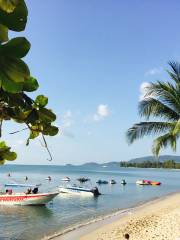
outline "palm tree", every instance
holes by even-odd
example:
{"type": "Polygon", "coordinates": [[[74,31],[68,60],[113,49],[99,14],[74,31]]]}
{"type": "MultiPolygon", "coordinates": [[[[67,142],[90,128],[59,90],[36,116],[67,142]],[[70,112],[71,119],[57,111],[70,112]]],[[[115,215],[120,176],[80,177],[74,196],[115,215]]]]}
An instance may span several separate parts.
{"type": "Polygon", "coordinates": [[[177,62],[169,62],[171,70],[167,71],[172,81],[162,82],[164,81],[158,81],[154,83],[151,82],[145,89],[146,93],[143,100],[139,104],[138,110],[141,117],[145,117],[147,121],[134,124],[127,132],[127,138],[130,144],[136,140],[145,136],[152,135],[159,135],[153,142],[152,150],[154,155],[158,156],[161,149],[170,146],[174,152],[176,150],[176,146],[177,140],[180,135],[180,64],[177,62]],[[149,121],[150,117],[157,118],[157,121],[149,121]]]}

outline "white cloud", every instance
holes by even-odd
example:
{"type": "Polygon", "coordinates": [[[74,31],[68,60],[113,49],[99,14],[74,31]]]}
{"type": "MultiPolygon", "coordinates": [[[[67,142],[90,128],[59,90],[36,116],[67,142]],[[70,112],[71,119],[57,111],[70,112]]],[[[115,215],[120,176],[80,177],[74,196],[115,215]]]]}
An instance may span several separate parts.
{"type": "Polygon", "coordinates": [[[73,124],[74,123],[72,111],[70,110],[68,110],[62,115],[61,120],[61,124],[58,124],[59,130],[59,134],[57,135],[62,135],[70,138],[74,138],[74,134],[69,130],[73,124]]]}
{"type": "Polygon", "coordinates": [[[104,119],[110,115],[110,111],[108,107],[108,105],[101,104],[99,105],[98,105],[96,113],[93,115],[93,120],[97,122],[98,121],[104,120],[104,119]]]}
{"type": "Polygon", "coordinates": [[[145,76],[151,76],[159,74],[162,72],[162,68],[153,68],[149,70],[145,73],[145,76]]]}
{"type": "Polygon", "coordinates": [[[147,82],[143,82],[140,86],[140,92],[139,101],[141,101],[145,99],[145,96],[147,92],[147,89],[150,85],[151,84],[147,82]]]}

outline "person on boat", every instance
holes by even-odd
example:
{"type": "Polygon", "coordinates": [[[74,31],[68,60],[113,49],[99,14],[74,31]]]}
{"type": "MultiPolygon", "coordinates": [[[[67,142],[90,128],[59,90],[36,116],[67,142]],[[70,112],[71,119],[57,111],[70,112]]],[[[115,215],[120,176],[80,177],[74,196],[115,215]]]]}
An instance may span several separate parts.
{"type": "Polygon", "coordinates": [[[7,194],[11,195],[12,193],[12,189],[6,189],[6,194],[7,194]]]}
{"type": "Polygon", "coordinates": [[[129,234],[126,233],[124,236],[125,239],[128,240],[129,238],[129,234]]]}
{"type": "Polygon", "coordinates": [[[32,189],[30,188],[28,188],[26,192],[26,194],[31,194],[32,193],[32,189]]]}
{"type": "Polygon", "coordinates": [[[48,180],[51,181],[52,180],[50,175],[49,177],[48,175],[48,180]]]}
{"type": "Polygon", "coordinates": [[[32,191],[33,194],[37,194],[38,192],[38,187],[35,187],[32,191]]]}

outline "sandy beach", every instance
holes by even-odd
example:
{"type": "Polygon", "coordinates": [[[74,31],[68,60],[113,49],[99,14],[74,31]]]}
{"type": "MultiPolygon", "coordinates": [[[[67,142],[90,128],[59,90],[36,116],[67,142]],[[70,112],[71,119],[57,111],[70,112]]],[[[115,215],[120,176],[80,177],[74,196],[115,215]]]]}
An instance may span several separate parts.
{"type": "Polygon", "coordinates": [[[118,213],[113,216],[103,220],[95,222],[83,227],[79,228],[64,235],[59,236],[52,238],[55,240],[93,240],[119,240],[124,239],[124,234],[127,233],[130,235],[130,240],[170,240],[180,240],[180,192],[172,195],[161,198],[147,203],[124,212],[123,214],[118,213]]]}

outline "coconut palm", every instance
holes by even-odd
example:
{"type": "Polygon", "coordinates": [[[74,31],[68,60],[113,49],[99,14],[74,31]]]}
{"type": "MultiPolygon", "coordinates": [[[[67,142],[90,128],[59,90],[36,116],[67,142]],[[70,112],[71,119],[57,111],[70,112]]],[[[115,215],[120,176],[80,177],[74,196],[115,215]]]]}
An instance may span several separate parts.
{"type": "Polygon", "coordinates": [[[170,146],[174,152],[176,150],[176,146],[177,140],[180,135],[180,64],[177,62],[169,62],[170,67],[170,71],[167,71],[172,81],[162,82],[164,81],[150,82],[145,89],[146,92],[143,100],[139,104],[138,110],[141,117],[145,117],[147,121],[134,124],[127,132],[127,138],[130,144],[136,140],[145,136],[152,135],[157,135],[158,137],[153,141],[153,145],[152,150],[155,155],[158,156],[161,149],[170,146]],[[149,121],[150,117],[157,118],[157,121],[149,121]]]}

